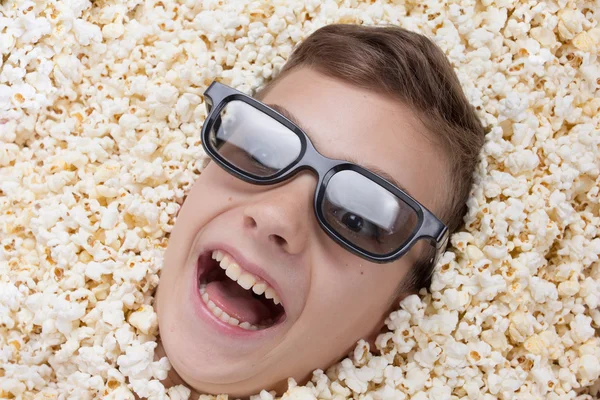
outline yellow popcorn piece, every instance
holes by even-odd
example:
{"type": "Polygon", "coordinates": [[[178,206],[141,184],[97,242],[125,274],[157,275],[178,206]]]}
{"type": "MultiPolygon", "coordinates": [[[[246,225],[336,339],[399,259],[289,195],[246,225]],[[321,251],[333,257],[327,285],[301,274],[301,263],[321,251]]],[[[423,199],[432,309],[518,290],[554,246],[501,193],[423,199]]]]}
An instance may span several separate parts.
{"type": "Polygon", "coordinates": [[[568,9],[561,10],[558,15],[559,19],[558,26],[558,31],[561,37],[566,40],[570,40],[583,29],[583,25],[584,17],[579,10],[577,10],[566,8],[568,9]]]}
{"type": "Polygon", "coordinates": [[[144,305],[134,312],[129,316],[128,321],[131,325],[135,327],[145,334],[155,334],[158,327],[158,323],[156,314],[154,311],[152,306],[148,305],[144,305]]]}
{"type": "Polygon", "coordinates": [[[592,52],[596,50],[596,46],[598,45],[598,41],[594,37],[588,33],[584,31],[575,36],[572,41],[573,44],[576,48],[585,52],[592,52]]]}

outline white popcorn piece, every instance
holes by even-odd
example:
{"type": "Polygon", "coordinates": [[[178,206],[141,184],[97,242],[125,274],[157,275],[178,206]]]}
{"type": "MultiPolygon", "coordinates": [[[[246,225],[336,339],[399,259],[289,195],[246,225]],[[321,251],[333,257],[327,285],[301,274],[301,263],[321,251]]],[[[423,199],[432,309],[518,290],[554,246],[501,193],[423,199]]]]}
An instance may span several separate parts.
{"type": "Polygon", "coordinates": [[[119,119],[119,124],[122,128],[127,130],[129,129],[133,129],[137,128],[140,124],[140,120],[139,119],[136,115],[128,114],[123,114],[119,119]]]}
{"type": "Polygon", "coordinates": [[[463,291],[459,291],[453,288],[449,288],[444,291],[441,299],[445,306],[450,310],[460,310],[464,308],[468,304],[472,297],[467,292],[463,291]]]}
{"type": "Polygon", "coordinates": [[[167,391],[168,398],[171,400],[185,400],[189,399],[191,393],[190,389],[182,385],[177,385],[169,388],[167,391]]]}
{"type": "Polygon", "coordinates": [[[353,358],[354,365],[359,367],[364,365],[367,363],[370,349],[370,347],[368,343],[361,339],[356,346],[352,354],[353,358]]]}
{"type": "Polygon", "coordinates": [[[283,395],[282,400],[318,400],[312,392],[312,390],[306,387],[301,387],[297,386],[289,390],[283,395]]]}
{"type": "Polygon", "coordinates": [[[467,248],[467,254],[469,258],[475,262],[481,260],[484,256],[483,252],[477,247],[473,245],[468,245],[467,248]]]}
{"type": "Polygon", "coordinates": [[[119,213],[118,208],[118,204],[115,202],[111,202],[107,208],[103,210],[102,215],[100,222],[100,228],[107,230],[115,228],[118,222],[119,213]]]}
{"type": "Polygon", "coordinates": [[[416,353],[415,354],[414,358],[421,366],[425,368],[432,369],[435,363],[441,355],[442,349],[435,342],[431,342],[427,344],[427,348],[421,350],[416,353]]]}
{"type": "Polygon", "coordinates": [[[420,326],[427,334],[432,335],[447,335],[451,334],[456,327],[458,322],[458,313],[454,311],[441,311],[440,313],[431,316],[421,321],[420,326]]]}
{"type": "Polygon", "coordinates": [[[509,328],[509,334],[511,339],[516,342],[523,342],[528,336],[532,335],[534,331],[533,324],[533,318],[531,314],[521,311],[517,311],[511,315],[510,321],[511,321],[509,328]]]}
{"type": "Polygon", "coordinates": [[[578,293],[580,286],[578,282],[574,281],[564,281],[566,282],[561,282],[558,286],[558,291],[559,295],[569,297],[574,295],[578,293]]]}
{"type": "Polygon", "coordinates": [[[157,344],[153,342],[139,343],[135,341],[125,349],[125,354],[118,357],[117,362],[123,374],[133,379],[150,379],[152,376],[152,369],[151,367],[154,350],[157,344]]]}
{"type": "Polygon", "coordinates": [[[403,387],[406,387],[407,394],[414,394],[423,390],[427,381],[429,374],[427,370],[415,366],[407,370],[406,374],[406,378],[404,382],[402,382],[403,387]]]}
{"type": "Polygon", "coordinates": [[[155,334],[158,326],[157,316],[152,306],[148,305],[143,305],[141,308],[129,315],[128,321],[131,325],[135,327],[145,334],[155,334]]]}
{"type": "Polygon", "coordinates": [[[135,395],[127,388],[126,387],[120,386],[103,397],[106,399],[115,400],[119,399],[128,400],[133,400],[135,399],[135,395]]]}
{"type": "Polygon", "coordinates": [[[539,164],[539,158],[533,151],[528,149],[525,149],[519,152],[514,152],[509,155],[506,161],[506,164],[509,168],[512,174],[516,175],[522,172],[530,171],[536,168],[539,164]]]}
{"type": "Polygon", "coordinates": [[[85,272],[85,276],[93,280],[98,282],[102,280],[102,275],[110,274],[114,272],[117,264],[113,261],[109,261],[97,262],[91,261],[86,265],[85,272]]]}
{"type": "Polygon", "coordinates": [[[168,372],[171,369],[171,365],[167,358],[168,357],[164,357],[157,361],[154,361],[151,365],[152,372],[154,377],[160,380],[163,380],[167,378],[168,372]]]}
{"type": "Polygon", "coordinates": [[[131,379],[131,385],[135,393],[144,398],[151,400],[155,400],[164,399],[166,395],[166,391],[164,385],[159,381],[154,379],[147,382],[145,379],[131,379]]]}
{"type": "Polygon", "coordinates": [[[553,48],[557,43],[556,36],[554,32],[550,29],[540,26],[536,26],[538,27],[533,27],[530,31],[530,35],[536,40],[544,47],[553,48]]]}
{"type": "Polygon", "coordinates": [[[505,397],[509,396],[519,389],[523,384],[523,380],[516,371],[510,370],[507,368],[502,368],[498,374],[494,373],[490,374],[488,378],[488,384],[490,387],[490,393],[502,393],[505,397]]]}
{"type": "Polygon", "coordinates": [[[595,332],[591,325],[592,319],[582,314],[577,314],[570,324],[571,330],[571,336],[575,342],[583,343],[593,336],[595,332]]]}
{"type": "Polygon", "coordinates": [[[549,282],[544,280],[537,277],[531,277],[529,285],[530,291],[535,301],[539,303],[545,303],[548,299],[552,300],[556,300],[558,297],[558,292],[556,286],[549,282]]]}
{"type": "Polygon", "coordinates": [[[563,39],[568,40],[572,39],[573,37],[583,29],[583,25],[584,17],[582,13],[577,10],[565,9],[560,11],[558,15],[559,19],[558,26],[558,32],[563,39]]]}
{"type": "Polygon", "coordinates": [[[504,351],[510,348],[506,335],[502,332],[491,330],[486,330],[482,332],[481,336],[483,340],[496,350],[500,351],[504,351]]]}
{"type": "Polygon", "coordinates": [[[125,30],[125,28],[122,24],[116,23],[110,23],[103,26],[102,31],[103,37],[107,39],[116,39],[122,36],[125,30]]]}
{"type": "Polygon", "coordinates": [[[552,369],[546,366],[544,367],[540,367],[532,369],[532,374],[538,386],[539,391],[544,394],[549,391],[551,387],[555,386],[556,383],[556,379],[552,369]]]}
{"type": "Polygon", "coordinates": [[[600,361],[597,356],[588,354],[584,354],[579,360],[578,365],[578,372],[580,376],[584,379],[586,383],[591,383],[596,381],[600,376],[600,361]]]}
{"type": "Polygon", "coordinates": [[[111,326],[115,328],[122,326],[125,320],[123,309],[123,305],[122,301],[118,300],[106,300],[104,301],[98,302],[96,306],[101,313],[102,320],[111,326]]]}
{"type": "Polygon", "coordinates": [[[85,46],[90,45],[92,41],[99,42],[101,41],[102,36],[100,28],[95,24],[79,19],[75,19],[73,25],[74,32],[77,40],[81,45],[85,46]]]}

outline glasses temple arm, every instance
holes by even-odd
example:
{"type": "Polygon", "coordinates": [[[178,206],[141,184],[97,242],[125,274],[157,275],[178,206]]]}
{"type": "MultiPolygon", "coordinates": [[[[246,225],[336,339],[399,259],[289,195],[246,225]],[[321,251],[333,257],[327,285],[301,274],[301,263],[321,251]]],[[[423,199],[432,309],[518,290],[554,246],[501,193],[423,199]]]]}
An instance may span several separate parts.
{"type": "Polygon", "coordinates": [[[436,240],[436,249],[439,251],[444,251],[448,243],[449,237],[449,231],[448,229],[445,225],[443,229],[440,233],[440,234],[436,240]]]}
{"type": "Polygon", "coordinates": [[[209,96],[205,93],[203,97],[204,97],[205,107],[206,107],[207,115],[210,114],[211,111],[213,106],[213,102],[210,96],[209,96]]]}
{"type": "Polygon", "coordinates": [[[446,248],[449,240],[449,229],[445,224],[432,214],[426,215],[424,222],[420,230],[421,235],[430,239],[431,244],[435,249],[434,259],[439,258],[446,248]]]}

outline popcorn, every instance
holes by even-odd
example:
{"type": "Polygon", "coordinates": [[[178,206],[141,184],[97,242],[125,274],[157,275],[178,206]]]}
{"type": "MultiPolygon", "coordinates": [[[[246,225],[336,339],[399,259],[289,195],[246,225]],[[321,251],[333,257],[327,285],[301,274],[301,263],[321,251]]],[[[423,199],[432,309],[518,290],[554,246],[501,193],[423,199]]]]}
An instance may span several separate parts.
{"type": "Polygon", "coordinates": [[[168,398],[171,400],[187,400],[191,394],[191,390],[188,388],[182,385],[178,385],[170,388],[167,391],[168,398]]]}
{"type": "Polygon", "coordinates": [[[76,39],[79,44],[85,46],[90,45],[92,41],[99,42],[101,41],[102,36],[100,27],[94,24],[81,19],[75,19],[73,22],[73,26],[74,34],[76,39]]]}
{"type": "Polygon", "coordinates": [[[113,327],[117,328],[121,326],[125,319],[123,311],[123,302],[119,300],[106,300],[97,303],[96,305],[97,309],[101,312],[101,317],[102,321],[113,327]]]}
{"type": "Polygon", "coordinates": [[[294,387],[285,394],[282,398],[282,400],[315,400],[317,399],[309,388],[303,387],[294,387]]]}
{"type": "Polygon", "coordinates": [[[134,129],[138,127],[140,123],[140,121],[138,117],[134,115],[130,114],[123,114],[119,119],[119,125],[124,129],[134,129]]]}
{"type": "Polygon", "coordinates": [[[559,19],[558,28],[558,32],[563,39],[568,40],[572,39],[573,37],[583,29],[583,25],[584,17],[580,11],[571,9],[565,9],[560,11],[558,15],[559,19]]]}
{"type": "Polygon", "coordinates": [[[556,37],[554,32],[550,29],[539,26],[530,29],[530,35],[536,40],[543,46],[549,48],[553,48],[557,43],[556,37]]]}
{"type": "Polygon", "coordinates": [[[125,30],[124,26],[122,24],[114,23],[109,23],[102,28],[102,34],[105,39],[116,39],[122,36],[125,30]]]}
{"type": "Polygon", "coordinates": [[[567,281],[560,283],[558,286],[558,291],[559,295],[564,296],[572,296],[579,292],[580,287],[579,283],[575,281],[567,281]]]}
{"type": "Polygon", "coordinates": [[[440,347],[434,342],[430,342],[426,348],[419,351],[414,355],[414,359],[423,367],[428,369],[432,369],[435,363],[438,359],[442,351],[440,347]]]}
{"type": "Polygon", "coordinates": [[[129,315],[128,321],[131,325],[135,327],[145,334],[154,334],[158,326],[157,316],[154,311],[152,306],[147,305],[140,308],[140,309],[133,313],[129,315]]]}
{"type": "Polygon", "coordinates": [[[590,383],[595,382],[600,376],[600,361],[597,356],[588,354],[584,354],[579,360],[578,367],[578,372],[581,377],[585,382],[590,383]]]}
{"type": "Polygon", "coordinates": [[[86,265],[85,272],[85,276],[95,281],[101,281],[101,276],[105,274],[111,274],[115,269],[115,263],[111,261],[105,261],[101,263],[92,261],[86,265]]]}
{"type": "Polygon", "coordinates": [[[515,152],[511,154],[507,157],[506,164],[510,170],[512,174],[516,175],[522,172],[526,171],[530,171],[536,168],[539,164],[539,159],[537,155],[531,150],[526,149],[524,150],[515,152]]]}
{"type": "Polygon", "coordinates": [[[23,43],[35,43],[39,41],[41,37],[45,35],[50,33],[51,29],[50,23],[44,18],[28,17],[24,15],[19,19],[17,20],[21,25],[19,30],[23,33],[16,36],[19,37],[19,41],[23,43]]]}
{"type": "Polygon", "coordinates": [[[558,292],[555,285],[549,282],[544,280],[537,277],[531,277],[529,285],[532,296],[537,303],[542,303],[549,299],[554,300],[558,298],[558,292]]]}
{"type": "Polygon", "coordinates": [[[579,342],[582,343],[594,336],[595,330],[591,326],[591,318],[581,314],[577,314],[570,324],[571,330],[571,336],[575,342],[579,342]]]}
{"type": "Polygon", "coordinates": [[[491,330],[486,330],[481,333],[482,339],[487,343],[494,349],[502,352],[510,348],[506,335],[502,332],[491,330]]]}
{"type": "Polygon", "coordinates": [[[420,325],[425,332],[430,335],[450,335],[455,328],[458,322],[458,314],[455,312],[445,312],[443,311],[438,314],[433,315],[428,318],[424,319],[420,325]]]}
{"type": "Polygon", "coordinates": [[[156,346],[156,343],[152,342],[140,343],[135,341],[131,345],[127,347],[124,354],[118,357],[117,362],[123,374],[133,379],[150,379],[153,375],[152,366],[159,362],[152,362],[153,350],[156,346]]]}
{"type": "Polygon", "coordinates": [[[408,394],[414,394],[420,391],[424,388],[428,378],[429,374],[427,370],[414,366],[413,368],[409,368],[406,374],[405,380],[402,384],[408,394]]]}
{"type": "MultiPolygon", "coordinates": [[[[451,245],[436,267],[430,293],[409,296],[386,318],[386,329],[375,341],[375,348],[360,340],[348,358],[325,371],[316,371],[304,387],[291,380],[283,399],[368,399],[515,398],[587,398],[598,394],[600,343],[594,332],[600,325],[599,220],[596,214],[600,198],[597,124],[600,30],[594,17],[600,10],[591,4],[585,10],[572,3],[484,1],[479,6],[429,1],[418,7],[370,2],[301,2],[276,4],[271,16],[255,2],[207,2],[200,8],[193,2],[162,1],[164,7],[138,7],[130,18],[137,2],[93,3],[84,0],[43,4],[22,0],[0,6],[0,47],[6,56],[0,59],[0,214],[0,349],[0,397],[54,397],[131,399],[135,397],[187,399],[191,391],[181,385],[166,389],[162,383],[171,366],[167,358],[153,362],[157,325],[151,298],[162,263],[161,253],[184,195],[207,162],[198,135],[206,113],[201,91],[216,77],[249,94],[277,74],[297,43],[318,27],[333,22],[391,23],[424,32],[437,42],[454,65],[467,96],[489,129],[463,229],[450,237],[451,245]]],[[[252,400],[275,400],[277,394],[262,390],[252,400]]]]}

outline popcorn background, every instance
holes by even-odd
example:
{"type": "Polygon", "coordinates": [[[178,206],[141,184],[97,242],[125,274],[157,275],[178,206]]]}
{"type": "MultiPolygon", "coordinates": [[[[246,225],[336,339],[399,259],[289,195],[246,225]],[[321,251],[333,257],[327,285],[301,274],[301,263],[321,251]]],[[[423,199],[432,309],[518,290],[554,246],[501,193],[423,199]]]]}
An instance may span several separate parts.
{"type": "MultiPolygon", "coordinates": [[[[174,217],[185,194],[207,161],[198,137],[206,111],[201,94],[214,78],[249,93],[278,72],[295,45],[318,27],[331,23],[394,24],[429,35],[443,49],[455,67],[467,95],[489,129],[463,231],[452,236],[452,246],[439,263],[430,294],[406,298],[390,316],[374,350],[361,340],[345,360],[326,371],[316,371],[307,386],[291,385],[283,399],[590,399],[599,397],[600,355],[600,205],[599,94],[600,4],[596,1],[355,1],[96,0],[0,1],[0,316],[0,398],[41,399],[68,398],[132,399],[134,394],[152,399],[187,399],[190,391],[182,386],[165,389],[161,383],[170,368],[167,359],[152,361],[158,332],[152,298],[174,217]]],[[[253,400],[271,400],[274,394],[262,391],[253,400]]]]}

